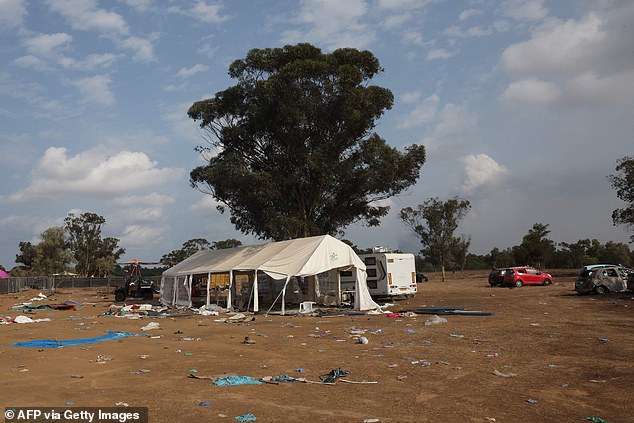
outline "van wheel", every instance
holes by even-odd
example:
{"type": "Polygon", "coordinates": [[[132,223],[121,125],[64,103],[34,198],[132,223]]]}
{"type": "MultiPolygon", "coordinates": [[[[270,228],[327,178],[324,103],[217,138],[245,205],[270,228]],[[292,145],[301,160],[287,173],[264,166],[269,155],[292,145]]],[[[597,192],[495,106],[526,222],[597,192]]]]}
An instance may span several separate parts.
{"type": "Polygon", "coordinates": [[[517,287],[521,287],[523,286],[523,282],[522,281],[518,279],[517,281],[516,279],[515,286],[517,287]]]}
{"type": "Polygon", "coordinates": [[[608,293],[609,292],[607,288],[603,286],[597,286],[595,289],[595,293],[600,295],[604,295],[608,293]]]}
{"type": "Polygon", "coordinates": [[[543,285],[547,286],[551,284],[551,280],[550,279],[546,279],[543,281],[543,285]]]}

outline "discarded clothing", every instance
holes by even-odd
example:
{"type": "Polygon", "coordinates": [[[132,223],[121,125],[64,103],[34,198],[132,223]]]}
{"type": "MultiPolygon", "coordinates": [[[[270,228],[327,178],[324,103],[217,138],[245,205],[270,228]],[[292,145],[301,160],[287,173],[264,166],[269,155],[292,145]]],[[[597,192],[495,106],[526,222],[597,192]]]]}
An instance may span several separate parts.
{"type": "Polygon", "coordinates": [[[213,381],[213,384],[217,386],[229,386],[250,384],[259,385],[263,383],[258,380],[248,376],[222,376],[213,381]]]}
{"type": "Polygon", "coordinates": [[[238,416],[235,417],[235,420],[239,422],[245,422],[256,421],[256,418],[254,414],[250,413],[249,413],[247,414],[246,414],[238,416]]]}
{"type": "Polygon", "coordinates": [[[320,377],[320,381],[324,383],[335,383],[339,378],[343,377],[348,376],[349,372],[347,371],[343,371],[339,368],[330,371],[327,376],[322,376],[320,377]]]}
{"type": "Polygon", "coordinates": [[[69,346],[83,345],[105,341],[120,339],[125,337],[142,336],[147,336],[143,334],[135,334],[126,332],[112,331],[107,331],[107,334],[99,337],[64,340],[38,340],[19,342],[9,345],[11,346],[31,348],[59,348],[69,346]]]}

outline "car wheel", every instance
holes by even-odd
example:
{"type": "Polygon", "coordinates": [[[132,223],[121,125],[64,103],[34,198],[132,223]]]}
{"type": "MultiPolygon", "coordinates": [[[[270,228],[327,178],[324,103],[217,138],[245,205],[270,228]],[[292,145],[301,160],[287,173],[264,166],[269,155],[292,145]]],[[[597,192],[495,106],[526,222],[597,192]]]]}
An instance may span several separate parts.
{"type": "Polygon", "coordinates": [[[604,295],[608,293],[609,292],[607,288],[604,286],[597,286],[595,289],[595,293],[600,295],[604,295]]]}
{"type": "Polygon", "coordinates": [[[117,290],[116,292],[115,290],[115,301],[118,302],[124,301],[126,297],[125,293],[121,290],[117,290]]]}
{"type": "Polygon", "coordinates": [[[519,279],[515,281],[515,286],[517,287],[521,287],[523,286],[523,282],[519,279]]]}
{"type": "Polygon", "coordinates": [[[542,284],[546,286],[551,284],[551,280],[550,279],[546,279],[542,282],[544,283],[542,284]]]}

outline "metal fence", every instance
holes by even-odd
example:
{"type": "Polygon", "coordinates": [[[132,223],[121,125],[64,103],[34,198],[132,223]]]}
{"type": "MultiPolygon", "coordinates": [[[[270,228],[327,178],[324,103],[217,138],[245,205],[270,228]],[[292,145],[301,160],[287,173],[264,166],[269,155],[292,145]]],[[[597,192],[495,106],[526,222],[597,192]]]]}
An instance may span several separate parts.
{"type": "MultiPolygon", "coordinates": [[[[14,277],[6,279],[0,279],[0,294],[15,293],[31,289],[53,292],[57,289],[88,288],[111,287],[117,287],[123,284],[125,279],[124,277],[97,278],[68,278],[47,276],[41,277],[14,277]]],[[[161,276],[155,276],[153,277],[146,277],[143,279],[155,281],[156,287],[160,285],[161,276]]]]}

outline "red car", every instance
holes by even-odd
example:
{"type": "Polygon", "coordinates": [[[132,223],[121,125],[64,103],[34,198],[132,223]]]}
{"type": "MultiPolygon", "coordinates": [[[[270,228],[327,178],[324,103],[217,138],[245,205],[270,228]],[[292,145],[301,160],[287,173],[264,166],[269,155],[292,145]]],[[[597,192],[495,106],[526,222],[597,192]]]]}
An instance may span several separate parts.
{"type": "Polygon", "coordinates": [[[521,267],[515,267],[506,269],[504,276],[504,285],[513,285],[517,287],[520,287],[524,285],[550,285],[552,282],[552,277],[550,274],[528,266],[521,267]]]}

